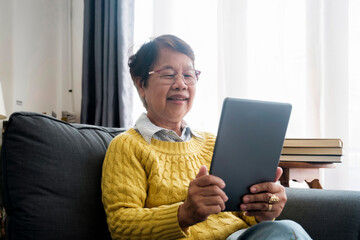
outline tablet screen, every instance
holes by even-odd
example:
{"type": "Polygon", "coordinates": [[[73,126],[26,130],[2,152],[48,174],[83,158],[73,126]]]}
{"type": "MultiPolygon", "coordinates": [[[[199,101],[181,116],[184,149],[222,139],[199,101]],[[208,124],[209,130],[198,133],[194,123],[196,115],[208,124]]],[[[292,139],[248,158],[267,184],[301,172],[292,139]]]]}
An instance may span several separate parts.
{"type": "Polygon", "coordinates": [[[224,101],[210,170],[210,174],[220,177],[225,181],[226,185],[224,190],[229,199],[226,203],[226,207],[225,211],[239,211],[241,202],[242,196],[248,193],[251,186],[257,183],[274,181],[276,172],[284,141],[292,107],[291,104],[274,102],[230,98],[226,98],[224,101]]]}

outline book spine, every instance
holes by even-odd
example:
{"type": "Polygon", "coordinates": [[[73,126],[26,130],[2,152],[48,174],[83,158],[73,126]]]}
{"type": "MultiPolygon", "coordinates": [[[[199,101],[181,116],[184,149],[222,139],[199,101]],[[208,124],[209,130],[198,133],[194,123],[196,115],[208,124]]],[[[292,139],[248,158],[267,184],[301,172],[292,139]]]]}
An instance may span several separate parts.
{"type": "Polygon", "coordinates": [[[285,139],[284,142],[283,146],[286,147],[338,147],[342,148],[343,146],[341,139],[285,139]]]}

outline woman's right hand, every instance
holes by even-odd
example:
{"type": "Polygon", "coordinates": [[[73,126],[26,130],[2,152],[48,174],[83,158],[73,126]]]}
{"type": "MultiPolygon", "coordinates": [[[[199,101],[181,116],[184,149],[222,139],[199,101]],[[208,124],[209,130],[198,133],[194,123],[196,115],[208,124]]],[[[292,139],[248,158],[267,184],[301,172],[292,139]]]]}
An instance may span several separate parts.
{"type": "Polygon", "coordinates": [[[208,174],[206,166],[202,166],[199,171],[195,179],[191,181],[188,190],[188,195],[186,199],[182,205],[180,205],[178,212],[178,218],[180,227],[184,229],[197,223],[206,220],[209,215],[218,213],[225,209],[225,203],[228,199],[224,191],[222,190],[225,186],[225,182],[221,178],[208,174]]]}

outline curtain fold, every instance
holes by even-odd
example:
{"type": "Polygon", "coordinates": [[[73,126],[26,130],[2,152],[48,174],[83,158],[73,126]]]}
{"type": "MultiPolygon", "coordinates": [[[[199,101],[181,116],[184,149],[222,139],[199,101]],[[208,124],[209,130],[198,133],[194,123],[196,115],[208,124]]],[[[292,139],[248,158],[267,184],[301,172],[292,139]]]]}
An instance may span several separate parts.
{"type": "Polygon", "coordinates": [[[326,186],[339,189],[346,189],[353,184],[349,176],[354,170],[351,166],[359,159],[349,157],[352,152],[349,147],[353,144],[350,140],[349,135],[354,129],[350,129],[349,108],[349,64],[349,36],[348,28],[349,20],[349,4],[348,0],[331,0],[324,1],[322,9],[323,13],[323,62],[322,66],[323,76],[322,92],[321,117],[321,137],[340,137],[344,143],[344,156],[342,156],[342,163],[336,166],[335,171],[324,171],[324,177],[326,186]]]}
{"type": "Polygon", "coordinates": [[[112,0],[106,0],[102,1],[84,1],[84,33],[83,56],[82,98],[81,109],[81,123],[112,127],[129,127],[132,123],[132,92],[133,84],[128,69],[127,62],[129,50],[133,43],[134,13],[134,1],[130,0],[124,0],[120,1],[112,0]]]}
{"type": "Polygon", "coordinates": [[[218,79],[226,79],[226,81],[218,81],[218,92],[219,100],[222,102],[225,97],[246,97],[247,93],[248,81],[248,40],[247,36],[248,30],[248,0],[229,0],[225,1],[218,1],[218,54],[219,58],[218,63],[218,79]]]}

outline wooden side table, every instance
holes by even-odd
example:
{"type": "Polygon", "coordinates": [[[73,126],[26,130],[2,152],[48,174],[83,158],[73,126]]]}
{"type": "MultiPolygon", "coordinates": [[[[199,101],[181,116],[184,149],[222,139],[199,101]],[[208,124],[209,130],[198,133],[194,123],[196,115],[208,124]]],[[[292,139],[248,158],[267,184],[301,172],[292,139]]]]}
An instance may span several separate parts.
{"type": "Polygon", "coordinates": [[[280,183],[285,187],[289,187],[289,181],[292,180],[299,182],[306,182],[310,188],[322,189],[319,179],[320,179],[320,168],[335,168],[335,163],[320,163],[298,162],[280,162],[279,165],[283,170],[283,173],[280,179],[280,183]]]}

